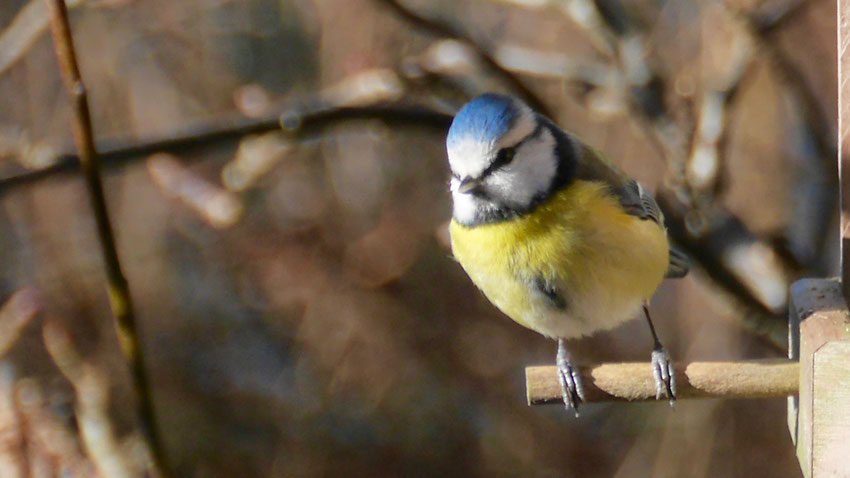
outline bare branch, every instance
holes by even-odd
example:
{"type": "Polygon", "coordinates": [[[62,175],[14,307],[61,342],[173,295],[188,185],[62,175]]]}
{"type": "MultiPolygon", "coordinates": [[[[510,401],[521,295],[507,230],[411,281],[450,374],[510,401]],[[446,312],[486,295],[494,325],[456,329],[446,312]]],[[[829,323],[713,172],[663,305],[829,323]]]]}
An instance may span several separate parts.
{"type": "Polygon", "coordinates": [[[117,251],[104,195],[98,158],[95,146],[86,92],[77,63],[64,0],[47,0],[50,13],[50,24],[60,70],[71,98],[74,112],[73,133],[86,183],[86,187],[96,221],[99,241],[106,271],[110,304],[120,345],[130,369],[138,401],[138,417],[152,455],[161,475],[170,477],[156,422],[149,382],[144,363],[144,353],[139,340],[129,285],[123,273],[117,251]]]}
{"type": "MultiPolygon", "coordinates": [[[[168,138],[134,141],[118,139],[104,140],[99,157],[105,166],[112,167],[143,158],[155,153],[164,151],[175,153],[214,147],[220,143],[234,141],[248,134],[267,132],[281,129],[297,137],[308,137],[331,125],[349,121],[376,120],[394,124],[398,127],[412,127],[445,132],[453,119],[450,115],[415,105],[379,105],[355,107],[328,107],[307,101],[304,106],[294,107],[285,111],[282,115],[275,115],[259,119],[247,119],[240,114],[210,122],[205,122],[187,127],[168,138]]],[[[67,154],[57,159],[51,167],[0,178],[0,195],[20,187],[60,174],[74,172],[80,167],[79,155],[67,154]]]]}

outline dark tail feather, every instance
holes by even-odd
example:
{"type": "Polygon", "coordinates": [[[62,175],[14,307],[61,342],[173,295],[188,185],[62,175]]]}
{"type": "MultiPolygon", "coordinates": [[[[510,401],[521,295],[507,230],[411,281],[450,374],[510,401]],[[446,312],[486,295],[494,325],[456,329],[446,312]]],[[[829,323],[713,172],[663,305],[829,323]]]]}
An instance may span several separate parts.
{"type": "Polygon", "coordinates": [[[686,254],[671,245],[669,249],[669,262],[668,269],[665,278],[682,278],[687,274],[690,266],[690,260],[686,254]]]}

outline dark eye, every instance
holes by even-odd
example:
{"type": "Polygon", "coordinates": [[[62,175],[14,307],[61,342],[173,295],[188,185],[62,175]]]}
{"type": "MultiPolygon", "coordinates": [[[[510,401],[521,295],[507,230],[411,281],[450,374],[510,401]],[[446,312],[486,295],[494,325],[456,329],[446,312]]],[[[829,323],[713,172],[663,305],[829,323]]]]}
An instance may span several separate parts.
{"type": "Polygon", "coordinates": [[[497,169],[505,166],[509,164],[513,159],[515,155],[515,148],[504,148],[499,151],[495,160],[493,164],[493,169],[497,169]]]}
{"type": "Polygon", "coordinates": [[[504,148],[498,151],[497,155],[494,161],[481,173],[480,178],[486,177],[495,171],[509,164],[513,159],[515,155],[515,150],[514,146],[509,148],[504,148]]]}

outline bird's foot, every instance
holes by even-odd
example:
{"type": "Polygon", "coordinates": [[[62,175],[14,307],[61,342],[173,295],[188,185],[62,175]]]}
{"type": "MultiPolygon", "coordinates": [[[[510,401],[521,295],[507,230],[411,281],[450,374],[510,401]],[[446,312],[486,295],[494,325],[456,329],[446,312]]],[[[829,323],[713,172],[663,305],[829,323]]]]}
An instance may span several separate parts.
{"type": "Polygon", "coordinates": [[[659,400],[666,395],[672,408],[676,399],[676,395],[675,376],[672,362],[669,355],[664,348],[659,345],[653,351],[651,357],[651,361],[656,390],[656,399],[659,400]]]}
{"type": "Polygon", "coordinates": [[[577,418],[579,415],[578,408],[580,404],[584,399],[584,395],[580,376],[577,369],[573,367],[570,362],[558,362],[558,376],[561,387],[564,405],[568,411],[573,411],[577,418]]]}
{"type": "Polygon", "coordinates": [[[556,363],[558,372],[558,377],[561,387],[564,405],[568,411],[573,411],[576,417],[579,417],[578,408],[581,402],[584,401],[584,393],[578,369],[569,361],[567,352],[562,340],[560,340],[559,345],[556,363]]]}

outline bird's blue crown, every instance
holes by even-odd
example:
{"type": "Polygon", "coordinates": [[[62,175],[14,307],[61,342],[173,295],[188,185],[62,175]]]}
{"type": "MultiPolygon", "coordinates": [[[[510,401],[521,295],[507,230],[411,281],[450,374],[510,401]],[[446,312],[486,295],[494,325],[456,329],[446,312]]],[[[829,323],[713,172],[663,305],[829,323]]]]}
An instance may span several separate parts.
{"type": "Polygon", "coordinates": [[[520,111],[513,99],[507,96],[489,93],[474,98],[463,107],[456,115],[449,130],[447,138],[447,144],[450,148],[462,141],[470,139],[483,142],[492,142],[508,132],[515,122],[520,111]]]}

